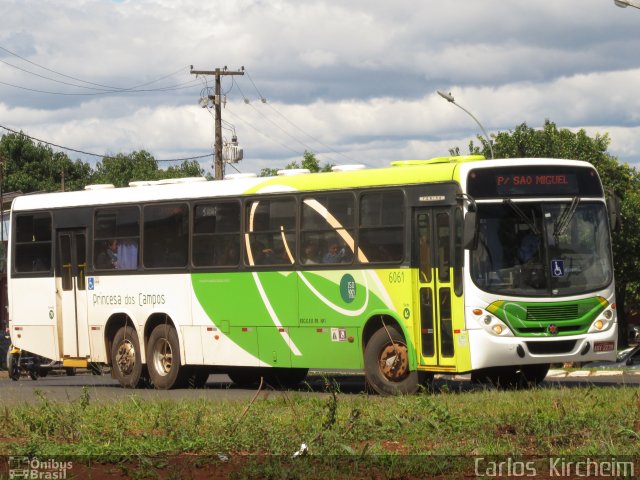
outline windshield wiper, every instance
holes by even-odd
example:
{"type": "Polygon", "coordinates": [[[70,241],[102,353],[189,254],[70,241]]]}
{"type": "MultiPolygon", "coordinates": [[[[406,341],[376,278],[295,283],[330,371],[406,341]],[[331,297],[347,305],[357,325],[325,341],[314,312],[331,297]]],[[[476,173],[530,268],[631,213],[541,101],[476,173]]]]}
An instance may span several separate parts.
{"type": "Polygon", "coordinates": [[[554,230],[553,235],[556,239],[565,233],[576,210],[580,201],[580,197],[577,196],[573,198],[571,203],[568,208],[564,209],[560,216],[554,223],[554,230]]]}
{"type": "Polygon", "coordinates": [[[511,207],[514,212],[518,215],[520,219],[524,221],[535,235],[540,235],[540,232],[536,226],[534,220],[529,218],[511,199],[504,199],[503,202],[511,207]]]}

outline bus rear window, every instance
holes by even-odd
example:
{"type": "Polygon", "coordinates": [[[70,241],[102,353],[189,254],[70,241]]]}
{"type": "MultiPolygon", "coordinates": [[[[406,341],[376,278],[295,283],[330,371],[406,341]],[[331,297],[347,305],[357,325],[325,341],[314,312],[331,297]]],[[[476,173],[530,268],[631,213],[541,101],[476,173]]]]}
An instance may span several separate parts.
{"type": "Polygon", "coordinates": [[[49,272],[51,267],[52,237],[52,223],[50,213],[37,213],[35,214],[17,215],[16,220],[15,268],[16,272],[49,272]]]}

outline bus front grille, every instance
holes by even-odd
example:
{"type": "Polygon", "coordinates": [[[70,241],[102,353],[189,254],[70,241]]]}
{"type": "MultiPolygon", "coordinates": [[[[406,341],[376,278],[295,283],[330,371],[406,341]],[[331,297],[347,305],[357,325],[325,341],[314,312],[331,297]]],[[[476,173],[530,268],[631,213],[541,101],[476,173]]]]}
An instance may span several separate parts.
{"type": "Polygon", "coordinates": [[[530,353],[535,355],[554,354],[563,354],[571,352],[574,348],[577,340],[564,340],[562,341],[551,341],[539,342],[533,341],[525,342],[530,353]]]}
{"type": "Polygon", "coordinates": [[[576,304],[568,304],[564,305],[545,305],[539,306],[531,305],[527,306],[526,321],[551,321],[574,320],[579,318],[579,306],[576,304]]]}

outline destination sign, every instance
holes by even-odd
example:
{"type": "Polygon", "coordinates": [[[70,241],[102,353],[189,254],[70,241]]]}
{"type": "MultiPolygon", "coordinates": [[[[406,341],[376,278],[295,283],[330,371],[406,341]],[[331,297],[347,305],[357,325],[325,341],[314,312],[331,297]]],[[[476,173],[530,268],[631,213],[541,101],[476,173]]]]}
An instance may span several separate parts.
{"type": "Polygon", "coordinates": [[[495,180],[496,190],[499,195],[530,194],[544,194],[549,193],[574,195],[578,193],[578,186],[575,174],[555,174],[543,173],[539,174],[519,173],[513,173],[509,174],[495,174],[495,180]]]}
{"type": "Polygon", "coordinates": [[[474,198],[519,197],[528,197],[579,196],[584,197],[593,196],[597,197],[602,195],[602,190],[598,176],[593,169],[583,167],[555,166],[540,166],[511,166],[496,168],[475,169],[470,172],[467,181],[468,193],[474,198]]]}

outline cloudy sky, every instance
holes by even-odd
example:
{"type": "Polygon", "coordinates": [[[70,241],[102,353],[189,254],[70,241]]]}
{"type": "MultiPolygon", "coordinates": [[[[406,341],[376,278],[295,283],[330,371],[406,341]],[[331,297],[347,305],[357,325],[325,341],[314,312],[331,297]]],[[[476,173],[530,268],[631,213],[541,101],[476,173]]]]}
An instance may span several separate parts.
{"type": "MultiPolygon", "coordinates": [[[[245,158],[235,166],[241,172],[257,172],[264,167],[281,167],[310,150],[323,162],[383,166],[395,159],[412,159],[446,155],[454,145],[466,153],[468,142],[480,132],[471,117],[435,94],[438,89],[452,93],[458,103],[473,113],[490,133],[508,131],[523,122],[538,129],[548,118],[560,127],[610,135],[610,152],[629,164],[640,166],[640,9],[615,7],[613,0],[385,0],[121,0],[0,0],[0,125],[55,144],[101,155],[144,149],[163,160],[205,155],[213,150],[213,111],[197,105],[202,95],[212,94],[213,77],[191,75],[190,64],[197,70],[245,69],[246,75],[223,78],[225,139],[230,140],[234,127],[245,158]]],[[[97,158],[68,151],[70,157],[95,162],[97,158]]],[[[211,158],[202,161],[211,172],[211,158]]]]}

